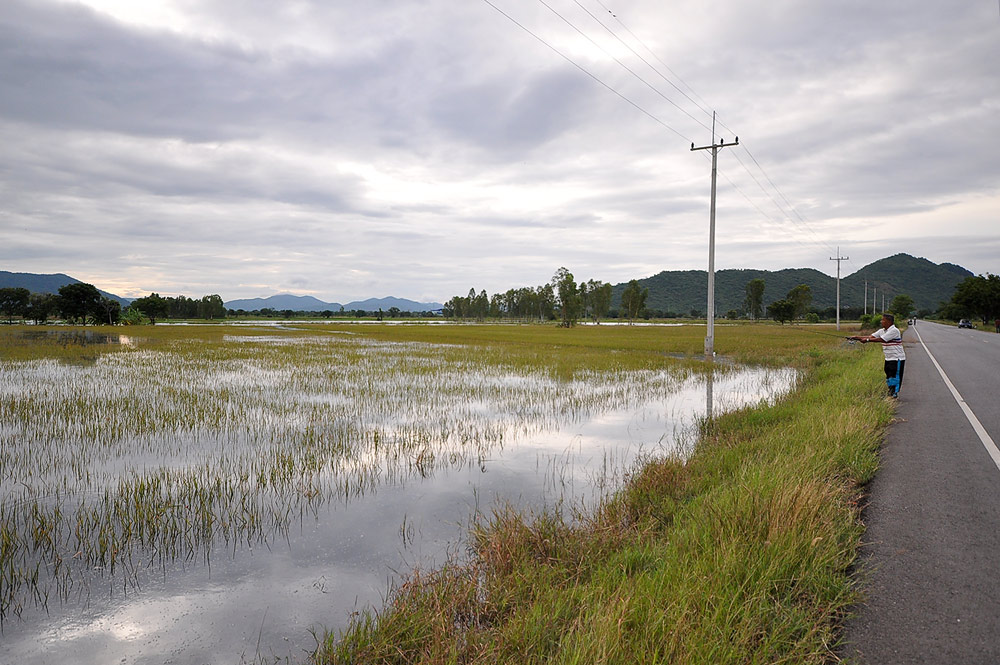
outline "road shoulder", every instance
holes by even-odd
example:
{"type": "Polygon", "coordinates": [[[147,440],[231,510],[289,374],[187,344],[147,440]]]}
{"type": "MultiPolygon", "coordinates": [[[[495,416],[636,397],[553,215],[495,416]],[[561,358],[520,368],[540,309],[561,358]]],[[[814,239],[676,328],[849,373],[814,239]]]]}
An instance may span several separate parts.
{"type": "Polygon", "coordinates": [[[882,449],[880,469],[869,487],[868,503],[861,517],[867,526],[858,573],[866,599],[846,625],[840,656],[856,663],[1000,663],[1000,585],[996,584],[1000,566],[1000,501],[997,490],[997,469],[911,330],[905,334],[907,365],[895,422],[890,426],[882,449]]]}

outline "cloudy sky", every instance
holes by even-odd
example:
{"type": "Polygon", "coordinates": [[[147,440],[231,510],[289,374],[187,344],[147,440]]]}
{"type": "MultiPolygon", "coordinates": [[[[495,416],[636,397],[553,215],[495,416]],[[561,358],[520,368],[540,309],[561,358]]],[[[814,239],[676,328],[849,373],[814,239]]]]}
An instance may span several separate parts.
{"type": "Polygon", "coordinates": [[[799,0],[705,2],[698,0],[246,0],[4,0],[0,9],[0,270],[68,274],[122,296],[219,294],[226,300],[291,292],[337,302],[388,295],[437,302],[474,287],[491,292],[544,283],[563,265],[580,278],[620,282],[665,270],[706,269],[711,153],[689,148],[712,143],[712,111],[718,112],[718,136],[741,145],[720,150],[716,268],[812,267],[834,275],[839,245],[845,274],[900,251],[980,272],[1000,273],[1000,10],[997,1],[856,0],[828,3],[799,0]]]}

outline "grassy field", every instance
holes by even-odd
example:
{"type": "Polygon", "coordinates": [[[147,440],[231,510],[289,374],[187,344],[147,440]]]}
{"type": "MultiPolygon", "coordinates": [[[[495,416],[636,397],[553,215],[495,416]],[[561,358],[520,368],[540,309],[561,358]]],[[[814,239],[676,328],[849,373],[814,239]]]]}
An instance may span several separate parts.
{"type": "MultiPolygon", "coordinates": [[[[732,413],[706,423],[692,459],[651,459],[599,509],[588,515],[524,514],[515,505],[482,520],[469,536],[470,560],[429,571],[418,571],[392,592],[385,607],[362,613],[345,633],[327,636],[315,656],[318,663],[817,663],[832,661],[840,623],[859,593],[850,573],[863,529],[859,521],[861,489],[876,471],[879,445],[894,410],[882,386],[879,355],[843,343],[828,329],[761,326],[717,327],[716,348],[720,355],[743,362],[794,365],[805,372],[799,389],[777,404],[732,413]]],[[[500,349],[525,361],[547,363],[560,373],[590,366],[670,363],[672,354],[692,356],[700,352],[703,328],[590,328],[567,331],[549,328],[472,326],[446,330],[415,327],[378,329],[365,334],[415,340],[429,338],[500,349]]]]}

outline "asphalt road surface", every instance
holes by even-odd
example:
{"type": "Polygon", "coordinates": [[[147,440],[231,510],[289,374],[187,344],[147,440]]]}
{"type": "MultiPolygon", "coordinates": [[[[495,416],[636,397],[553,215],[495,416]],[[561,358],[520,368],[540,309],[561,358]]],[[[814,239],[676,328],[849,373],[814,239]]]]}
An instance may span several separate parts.
{"type": "Polygon", "coordinates": [[[949,664],[1000,664],[1000,460],[990,455],[990,440],[1000,445],[1000,336],[989,330],[967,330],[920,321],[903,333],[907,361],[895,422],[888,430],[879,471],[871,484],[863,518],[867,526],[860,570],[867,599],[846,626],[845,643],[838,653],[849,662],[869,665],[918,663],[949,664]],[[982,428],[977,432],[931,358],[935,359],[982,428]]]}

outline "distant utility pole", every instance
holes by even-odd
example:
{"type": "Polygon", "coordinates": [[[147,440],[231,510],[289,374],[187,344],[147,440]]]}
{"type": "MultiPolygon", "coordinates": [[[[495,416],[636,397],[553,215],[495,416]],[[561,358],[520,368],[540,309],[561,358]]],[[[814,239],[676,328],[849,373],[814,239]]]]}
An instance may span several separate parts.
{"type": "Polygon", "coordinates": [[[849,257],[840,257],[839,245],[837,249],[838,258],[830,258],[830,260],[837,262],[837,275],[836,298],[836,329],[840,331],[840,311],[841,307],[840,302],[840,262],[843,260],[849,260],[849,257]]]}
{"type": "Polygon", "coordinates": [[[707,330],[704,348],[706,359],[711,362],[714,358],[714,312],[715,308],[714,295],[714,283],[715,279],[714,270],[715,237],[717,159],[718,149],[738,145],[738,135],[732,143],[726,143],[721,138],[718,144],[715,143],[715,112],[713,112],[712,145],[697,147],[691,143],[691,151],[711,149],[712,154],[710,224],[707,305],[707,330]]]}
{"type": "Polygon", "coordinates": [[[864,302],[864,314],[867,315],[867,295],[868,289],[867,280],[865,280],[865,294],[863,304],[864,302]]]}

